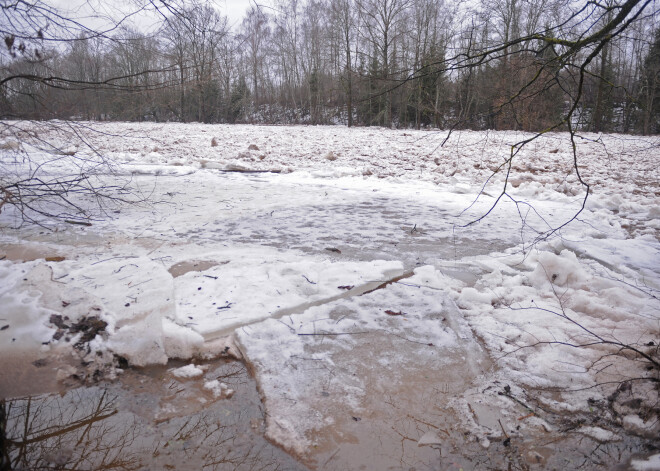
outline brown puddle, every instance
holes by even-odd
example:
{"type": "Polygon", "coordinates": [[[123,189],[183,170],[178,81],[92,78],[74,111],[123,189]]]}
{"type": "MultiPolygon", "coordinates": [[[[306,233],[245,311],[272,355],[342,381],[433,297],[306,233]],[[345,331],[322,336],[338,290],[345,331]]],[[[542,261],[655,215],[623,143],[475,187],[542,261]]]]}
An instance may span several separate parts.
{"type": "MultiPolygon", "coordinates": [[[[631,470],[630,458],[657,453],[652,441],[626,437],[620,442],[599,443],[588,437],[566,431],[523,433],[509,427],[510,442],[495,437],[487,449],[462,424],[456,412],[447,407],[447,401],[457,392],[450,386],[461,373],[455,369],[429,371],[426,377],[414,377],[414,368],[402,370],[401,388],[390,389],[386,378],[373,377],[368,405],[358,416],[347,414],[318,436],[314,458],[305,465],[264,438],[265,410],[257,392],[255,382],[242,362],[221,360],[198,365],[205,373],[195,378],[178,378],[170,371],[186,363],[172,362],[167,366],[125,370],[118,381],[74,388],[64,392],[0,400],[0,457],[6,457],[8,464],[0,469],[49,470],[225,470],[304,471],[310,469],[333,471],[364,470],[478,470],[495,469],[530,470],[631,470]],[[204,383],[218,380],[234,391],[230,398],[214,396],[204,383]]],[[[366,352],[346,352],[352,359],[359,375],[368,375],[373,365],[359,362],[366,352]]],[[[320,399],[332,409],[343,409],[341,397],[325,393],[320,399]]],[[[474,410],[482,419],[485,415],[475,403],[474,410]]]]}
{"type": "Polygon", "coordinates": [[[40,259],[46,259],[46,261],[52,261],[57,262],[65,259],[60,253],[60,249],[52,249],[40,244],[29,243],[31,244],[2,244],[0,247],[0,260],[6,259],[12,261],[32,261],[40,259]]]}
{"type": "Polygon", "coordinates": [[[224,261],[194,260],[189,260],[177,263],[171,266],[168,270],[174,279],[175,278],[182,276],[189,272],[195,271],[200,272],[205,271],[216,266],[228,263],[228,261],[224,261]]]}
{"type": "Polygon", "coordinates": [[[263,438],[264,413],[254,383],[241,362],[223,361],[209,364],[203,376],[187,379],[174,377],[165,367],[126,371],[119,382],[76,388],[64,393],[0,400],[0,439],[3,469],[49,470],[54,469],[78,470],[141,469],[204,470],[306,470],[304,466],[263,438]],[[230,399],[214,397],[213,392],[204,387],[204,381],[219,380],[235,391],[230,399]]]}
{"type": "Polygon", "coordinates": [[[57,379],[57,371],[68,364],[58,355],[53,359],[46,359],[40,352],[27,349],[16,349],[4,353],[2,360],[2,364],[0,368],[0,399],[20,395],[28,395],[41,394],[61,390],[62,386],[57,379]]]}

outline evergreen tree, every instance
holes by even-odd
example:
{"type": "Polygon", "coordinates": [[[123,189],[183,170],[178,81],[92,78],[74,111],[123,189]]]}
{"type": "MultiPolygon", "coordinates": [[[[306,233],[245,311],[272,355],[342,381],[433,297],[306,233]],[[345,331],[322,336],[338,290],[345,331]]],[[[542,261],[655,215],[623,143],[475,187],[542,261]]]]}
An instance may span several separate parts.
{"type": "Polygon", "coordinates": [[[642,129],[643,134],[655,134],[660,133],[660,27],[655,32],[653,43],[644,62],[643,69],[641,76],[641,85],[640,89],[641,95],[642,119],[642,129]]]}
{"type": "Polygon", "coordinates": [[[233,123],[240,119],[241,115],[245,113],[250,94],[246,81],[244,76],[241,76],[234,85],[231,94],[229,102],[227,117],[228,122],[233,123]]]}

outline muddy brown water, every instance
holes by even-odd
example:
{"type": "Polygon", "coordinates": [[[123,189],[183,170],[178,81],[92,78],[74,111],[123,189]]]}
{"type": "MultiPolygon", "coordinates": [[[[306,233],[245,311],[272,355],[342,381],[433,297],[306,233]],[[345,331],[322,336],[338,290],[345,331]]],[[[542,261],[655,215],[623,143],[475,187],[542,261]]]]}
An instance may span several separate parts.
{"type": "MultiPolygon", "coordinates": [[[[418,376],[412,367],[398,390],[387,390],[385,379],[370,374],[369,345],[366,341],[362,351],[354,350],[337,359],[344,365],[353,365],[362,377],[370,377],[368,407],[358,418],[349,415],[320,431],[314,439],[318,446],[306,457],[292,456],[264,438],[265,410],[254,381],[243,362],[221,360],[206,363],[204,376],[188,379],[175,378],[168,370],[183,364],[173,361],[166,367],[125,370],[116,381],[87,385],[57,382],[57,371],[70,363],[67,356],[50,353],[46,362],[37,352],[16,353],[3,359],[3,377],[0,385],[0,447],[3,470],[100,470],[119,469],[142,470],[300,470],[313,469],[333,471],[358,470],[480,470],[485,469],[630,470],[630,458],[654,454],[653,442],[627,437],[616,443],[599,443],[588,437],[559,430],[554,433],[512,433],[509,443],[495,437],[487,448],[461,424],[461,417],[447,405],[448,399],[463,390],[453,390],[451,385],[461,384],[461,370],[454,365],[451,370],[429,369],[428,375],[418,376]],[[235,391],[231,398],[216,398],[203,384],[214,380],[222,381],[235,391]]],[[[203,269],[211,262],[195,260],[176,266],[173,275],[203,269]]],[[[43,258],[48,248],[30,252],[7,251],[13,259],[43,258]]],[[[387,341],[393,342],[389,350],[405,355],[406,344],[399,339],[375,338],[380,347],[387,341]]],[[[324,395],[316,403],[320,410],[324,401],[332,408],[342,408],[341,400],[324,395]]],[[[358,295],[380,286],[376,283],[359,287],[341,296],[358,295]]],[[[394,278],[403,283],[408,272],[394,278]]],[[[455,274],[471,275],[458,268],[455,274]]],[[[292,311],[304,310],[309,306],[299,306],[292,311]]],[[[476,411],[487,416],[488,411],[476,411]]]]}
{"type": "Polygon", "coordinates": [[[219,262],[206,260],[189,260],[180,262],[173,265],[167,270],[172,276],[174,278],[185,275],[187,273],[194,271],[198,272],[202,272],[209,269],[219,265],[228,263],[228,261],[223,261],[219,262]]]}
{"type": "Polygon", "coordinates": [[[264,412],[253,380],[242,363],[235,361],[220,361],[205,365],[206,371],[202,377],[186,379],[173,376],[168,370],[181,364],[172,363],[167,367],[126,370],[119,381],[72,388],[65,392],[0,400],[0,425],[3,462],[2,470],[112,470],[230,470],[304,470],[308,468],[263,438],[264,412]],[[231,398],[216,398],[211,390],[204,388],[205,381],[222,381],[235,392],[231,398]]]}
{"type": "Polygon", "coordinates": [[[628,470],[631,457],[652,455],[652,445],[631,439],[603,444],[586,437],[568,433],[525,436],[512,434],[511,442],[495,441],[486,449],[468,432],[460,428],[454,413],[436,408],[438,390],[426,391],[411,384],[410,390],[380,399],[389,403],[391,413],[368,414],[362,417],[350,418],[333,437],[327,436],[328,451],[317,453],[319,459],[305,463],[263,439],[265,411],[246,367],[239,361],[220,360],[200,365],[206,372],[197,378],[177,378],[170,371],[184,363],[172,362],[166,367],[126,370],[117,381],[74,387],[61,392],[0,400],[0,447],[3,470],[279,470],[302,471],[310,469],[329,470],[484,470],[499,469],[522,470],[628,470]],[[231,398],[216,398],[203,384],[214,380],[222,381],[235,391],[231,398]],[[427,426],[429,413],[435,425],[426,445],[411,438],[419,428],[427,426]],[[421,398],[428,404],[427,416],[406,412],[411,404],[418,403],[421,398]],[[403,414],[407,420],[390,420],[403,414]]]}

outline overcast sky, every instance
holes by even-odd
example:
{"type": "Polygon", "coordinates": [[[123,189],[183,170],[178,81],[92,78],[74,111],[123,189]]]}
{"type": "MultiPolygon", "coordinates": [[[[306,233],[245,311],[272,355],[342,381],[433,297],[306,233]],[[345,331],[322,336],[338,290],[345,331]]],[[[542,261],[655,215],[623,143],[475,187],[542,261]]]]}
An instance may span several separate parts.
{"type": "MultiPolygon", "coordinates": [[[[111,17],[115,19],[121,18],[135,11],[137,2],[125,0],[43,0],[47,3],[53,5],[70,17],[75,18],[88,27],[97,28],[101,27],[98,19],[92,18],[99,15],[111,17]]],[[[208,0],[208,3],[215,6],[221,14],[228,17],[229,25],[233,27],[239,26],[247,9],[254,4],[255,0],[208,0]]],[[[147,28],[156,21],[161,21],[158,17],[143,15],[135,19],[141,28],[147,28]]],[[[271,0],[256,0],[257,3],[266,7],[271,4],[271,0]]]]}
{"type": "MultiPolygon", "coordinates": [[[[214,0],[220,8],[221,12],[228,17],[230,25],[234,26],[240,24],[246,11],[250,7],[251,0],[214,0]]],[[[262,4],[261,0],[257,0],[262,4]]]]}

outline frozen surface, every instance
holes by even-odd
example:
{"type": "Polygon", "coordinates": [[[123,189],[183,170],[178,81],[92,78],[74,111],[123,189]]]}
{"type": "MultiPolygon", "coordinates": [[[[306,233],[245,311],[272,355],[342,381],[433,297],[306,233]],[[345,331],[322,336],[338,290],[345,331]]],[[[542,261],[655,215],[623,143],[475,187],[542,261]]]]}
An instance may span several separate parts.
{"type": "MultiPolygon", "coordinates": [[[[429,266],[417,269],[412,277],[362,296],[344,299],[307,309],[304,313],[271,320],[239,329],[237,335],[242,351],[254,367],[267,408],[272,411],[267,420],[268,437],[301,455],[315,448],[322,454],[347,449],[343,441],[356,434],[362,437],[359,444],[370,452],[361,454],[360,461],[345,462],[340,458],[334,458],[334,467],[383,464],[397,457],[399,450],[393,452],[387,444],[400,438],[388,426],[416,416],[422,423],[432,412],[428,405],[446,406],[448,398],[466,388],[474,378],[488,370],[490,363],[452,301],[440,294],[437,287],[452,282],[429,266]],[[345,431],[346,437],[332,435],[336,429],[345,431]],[[368,436],[374,441],[367,448],[364,441],[368,436]],[[352,423],[359,423],[359,428],[350,432],[352,423]]],[[[415,454],[417,444],[410,442],[403,453],[408,460],[415,454]]]]}
{"type": "Polygon", "coordinates": [[[651,456],[646,459],[636,459],[631,461],[632,468],[636,471],[655,471],[660,470],[660,454],[656,454],[651,456]]]}
{"type": "MultiPolygon", "coordinates": [[[[505,196],[483,221],[469,225],[489,210],[504,186],[504,175],[495,171],[524,134],[459,132],[442,145],[447,133],[328,127],[268,127],[117,123],[97,125],[85,135],[99,155],[78,144],[75,157],[88,157],[84,167],[102,182],[126,182],[150,197],[148,203],[106,207],[106,218],[92,218],[90,227],[43,220],[43,226],[20,226],[20,217],[5,206],[0,221],[0,346],[19,360],[26,350],[30,361],[73,352],[85,362],[122,361],[138,366],[164,363],[173,358],[189,361],[227,354],[244,358],[255,374],[267,412],[266,433],[271,440],[327,470],[362,464],[428,466],[468,429],[485,448],[515,433],[544,433],[562,428],[555,417],[570,412],[577,419],[570,429],[598,443],[610,443],[626,433],[649,437],[658,435],[657,388],[642,379],[617,390],[621,380],[655,375],[642,355],[657,359],[660,336],[660,218],[657,138],[587,135],[578,138],[580,172],[591,187],[584,211],[566,227],[583,203],[584,189],[573,174],[570,142],[565,134],[546,135],[525,148],[514,161],[505,196]],[[74,326],[91,318],[102,321],[89,335],[74,326]],[[576,422],[595,407],[602,420],[597,423],[576,422]],[[112,174],[101,159],[113,164],[112,174]]],[[[25,140],[16,155],[8,145],[2,152],[3,168],[19,176],[35,170],[35,163],[50,162],[37,170],[48,175],[63,175],[75,168],[70,159],[45,152],[25,140]]],[[[40,137],[67,143],[73,136],[53,126],[40,129],[40,137]]],[[[212,381],[204,386],[212,397],[225,397],[230,389],[212,381]]],[[[65,378],[71,370],[62,365],[56,373],[65,378]]]]}
{"type": "Polygon", "coordinates": [[[178,378],[193,378],[198,377],[203,375],[204,371],[198,367],[193,364],[189,364],[172,370],[170,372],[172,375],[178,378]]]}

